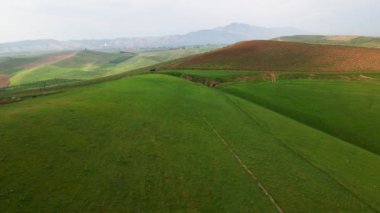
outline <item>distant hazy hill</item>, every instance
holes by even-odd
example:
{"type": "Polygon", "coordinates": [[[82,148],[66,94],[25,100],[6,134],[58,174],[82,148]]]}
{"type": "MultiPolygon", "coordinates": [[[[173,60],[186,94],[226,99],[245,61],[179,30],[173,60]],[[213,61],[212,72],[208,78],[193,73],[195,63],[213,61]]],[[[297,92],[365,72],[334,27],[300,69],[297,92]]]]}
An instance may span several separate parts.
{"type": "Polygon", "coordinates": [[[14,56],[0,57],[0,89],[9,86],[15,86],[19,85],[28,86],[40,86],[46,83],[51,85],[65,83],[69,80],[85,80],[107,76],[116,74],[176,59],[210,51],[218,47],[216,46],[204,46],[200,47],[174,48],[158,50],[133,52],[89,51],[68,51],[52,53],[32,54],[21,54],[14,56]]]}
{"type": "Polygon", "coordinates": [[[379,37],[375,37],[353,36],[331,36],[311,35],[299,35],[295,36],[289,36],[279,37],[272,40],[281,41],[297,42],[315,44],[338,45],[355,46],[359,47],[376,48],[380,48],[380,39],[379,37]]]}
{"type": "Polygon", "coordinates": [[[306,32],[291,28],[268,28],[253,26],[245,24],[234,23],[226,26],[213,29],[197,31],[182,35],[176,35],[161,37],[135,38],[123,38],[99,40],[75,40],[67,41],[45,40],[36,40],[6,43],[0,44],[0,53],[30,52],[41,51],[53,51],[72,50],[85,49],[85,48],[94,50],[117,49],[146,48],[175,47],[212,44],[229,44],[244,40],[265,39],[270,39],[279,36],[301,34],[306,32]]]}
{"type": "Polygon", "coordinates": [[[168,65],[162,65],[171,68],[206,69],[252,70],[259,71],[294,71],[301,72],[305,71],[318,72],[363,72],[380,71],[380,49],[339,46],[321,45],[308,44],[288,42],[268,41],[248,41],[238,43],[212,52],[172,62],[168,65]]]}

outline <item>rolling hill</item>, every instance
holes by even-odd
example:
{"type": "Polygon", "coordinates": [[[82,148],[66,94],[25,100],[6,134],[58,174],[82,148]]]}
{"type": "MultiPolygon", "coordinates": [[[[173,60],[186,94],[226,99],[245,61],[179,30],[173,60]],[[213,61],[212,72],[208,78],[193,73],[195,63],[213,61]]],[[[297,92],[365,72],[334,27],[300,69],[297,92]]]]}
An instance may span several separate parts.
{"type": "Polygon", "coordinates": [[[135,52],[105,52],[93,51],[63,52],[16,56],[0,57],[0,89],[8,86],[33,85],[39,84],[45,86],[47,81],[60,83],[69,80],[87,80],[116,74],[168,61],[183,57],[206,52],[212,50],[218,46],[198,46],[196,47],[178,48],[141,51],[135,52]]]}
{"type": "Polygon", "coordinates": [[[170,68],[193,69],[218,69],[241,70],[270,71],[308,72],[375,72],[380,71],[380,49],[375,49],[338,46],[318,45],[289,42],[267,41],[247,41],[238,43],[215,51],[197,56],[191,57],[164,65],[162,67],[170,68]]]}
{"type": "Polygon", "coordinates": [[[53,211],[57,209],[64,211],[137,211],[179,211],[306,212],[375,212],[380,210],[379,156],[332,136],[274,112],[251,102],[219,90],[212,89],[178,78],[160,74],[151,74],[125,78],[67,90],[61,93],[0,106],[0,186],[0,209],[7,211],[53,211]]]}
{"type": "Polygon", "coordinates": [[[314,44],[333,45],[355,46],[357,47],[376,48],[380,48],[380,38],[378,37],[355,36],[333,36],[313,35],[299,35],[295,36],[285,36],[272,39],[276,41],[295,42],[314,44]]]}

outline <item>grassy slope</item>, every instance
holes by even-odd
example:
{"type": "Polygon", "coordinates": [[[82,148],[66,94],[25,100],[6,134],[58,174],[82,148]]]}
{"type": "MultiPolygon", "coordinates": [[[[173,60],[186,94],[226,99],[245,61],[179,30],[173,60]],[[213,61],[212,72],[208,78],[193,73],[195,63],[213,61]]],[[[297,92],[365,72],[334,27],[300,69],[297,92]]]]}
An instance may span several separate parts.
{"type": "Polygon", "coordinates": [[[246,42],[241,42],[212,52],[188,58],[189,59],[177,61],[164,65],[169,68],[194,69],[215,69],[269,71],[314,72],[365,72],[380,71],[380,49],[374,49],[351,47],[306,44],[289,42],[265,41],[250,41],[246,42]]]}
{"type": "MultiPolygon", "coordinates": [[[[102,77],[149,66],[159,63],[208,51],[215,47],[200,47],[198,48],[190,48],[167,50],[161,50],[136,53],[116,53],[87,51],[81,52],[75,56],[66,60],[51,64],[34,67],[30,69],[18,69],[16,75],[11,80],[11,84],[12,86],[56,79],[66,79],[85,80],[102,77]]],[[[28,58],[18,60],[20,64],[24,60],[32,60],[28,58]]],[[[2,63],[0,63],[0,69],[2,63]]]]}
{"type": "Polygon", "coordinates": [[[376,130],[380,125],[380,86],[379,82],[368,82],[329,80],[322,81],[310,80],[284,80],[273,84],[269,82],[257,83],[251,82],[247,82],[232,84],[220,87],[224,91],[228,92],[255,102],[312,126],[336,136],[380,155],[380,133],[376,130]]]}
{"type": "Polygon", "coordinates": [[[380,160],[378,156],[241,99],[182,80],[163,75],[147,75],[98,84],[73,90],[60,94],[9,105],[0,106],[0,171],[0,209],[11,210],[47,211],[59,208],[64,211],[122,211],[126,209],[133,211],[251,211],[266,212],[276,210],[215,134],[208,123],[220,134],[255,174],[285,212],[304,211],[316,212],[329,211],[369,211],[380,208],[379,189],[380,177],[378,167],[380,160]]]}
{"type": "Polygon", "coordinates": [[[376,37],[368,37],[362,36],[356,37],[352,37],[352,39],[339,39],[339,36],[332,36],[336,38],[331,38],[331,36],[309,35],[300,35],[298,36],[289,36],[281,37],[273,39],[274,40],[280,41],[297,42],[313,44],[334,45],[354,46],[358,47],[375,48],[380,48],[380,38],[376,37]]]}
{"type": "Polygon", "coordinates": [[[264,106],[338,137],[378,154],[380,153],[380,135],[376,129],[380,124],[380,95],[380,80],[380,73],[367,73],[363,74],[347,73],[343,74],[327,73],[278,73],[276,84],[271,83],[267,72],[233,71],[187,70],[169,70],[162,73],[183,77],[192,76],[192,81],[202,82],[200,83],[208,82],[204,79],[216,80],[222,83],[218,88],[224,91],[249,100],[264,106]],[[360,76],[367,76],[372,80],[364,79],[360,76]]]}

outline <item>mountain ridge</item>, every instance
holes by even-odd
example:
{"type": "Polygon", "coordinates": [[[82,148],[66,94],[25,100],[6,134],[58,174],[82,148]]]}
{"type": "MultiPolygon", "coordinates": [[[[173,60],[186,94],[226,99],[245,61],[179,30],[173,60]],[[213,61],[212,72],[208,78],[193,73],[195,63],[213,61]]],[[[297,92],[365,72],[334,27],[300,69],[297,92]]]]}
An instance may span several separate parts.
{"type": "Polygon", "coordinates": [[[72,40],[62,41],[51,39],[28,40],[22,41],[4,43],[0,43],[0,53],[4,54],[11,53],[29,52],[78,50],[82,49],[103,50],[115,49],[122,50],[130,49],[163,48],[175,48],[185,46],[208,45],[226,45],[245,40],[269,39],[280,36],[293,35],[304,32],[305,31],[293,28],[269,28],[239,23],[231,23],[231,24],[221,27],[196,31],[180,35],[171,35],[159,37],[147,37],[125,38],[106,39],[94,40],[89,39],[79,40],[72,40]]]}

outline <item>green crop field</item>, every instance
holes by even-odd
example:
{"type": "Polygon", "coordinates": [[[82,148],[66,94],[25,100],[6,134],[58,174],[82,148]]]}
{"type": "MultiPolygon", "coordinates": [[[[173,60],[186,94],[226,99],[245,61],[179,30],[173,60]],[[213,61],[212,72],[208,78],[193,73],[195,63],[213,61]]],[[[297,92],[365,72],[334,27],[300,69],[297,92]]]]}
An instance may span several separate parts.
{"type": "MultiPolygon", "coordinates": [[[[93,211],[110,212],[119,211],[144,212],[148,211],[260,212],[374,212],[380,211],[380,157],[374,152],[367,151],[347,141],[323,132],[304,123],[272,111],[251,100],[231,95],[229,89],[244,87],[238,83],[223,84],[214,89],[181,78],[160,74],[146,74],[65,90],[61,93],[0,106],[0,210],[5,211],[38,211],[49,212],[59,210],[64,212],[81,211],[93,211]]],[[[348,86],[337,81],[332,83],[338,93],[346,94],[348,86]]],[[[264,83],[257,83],[255,90],[263,89],[262,94],[271,93],[264,83]]],[[[317,87],[312,83],[300,81],[306,91],[317,87]]],[[[267,87],[282,87],[276,84],[267,83],[267,87]]]]}
{"type": "Polygon", "coordinates": [[[162,73],[186,78],[199,83],[204,83],[206,79],[217,81],[218,89],[256,103],[294,119],[321,130],[378,154],[380,153],[380,134],[375,130],[380,124],[380,73],[374,73],[292,73],[281,72],[276,74],[276,82],[272,82],[270,76],[267,72],[194,70],[169,70],[162,73]]]}
{"type": "Polygon", "coordinates": [[[273,84],[269,82],[256,83],[248,82],[232,84],[220,87],[222,90],[257,103],[295,119],[345,140],[375,153],[380,154],[380,133],[376,130],[380,125],[380,82],[376,81],[374,82],[331,80],[320,81],[316,80],[280,80],[273,84]]]}

